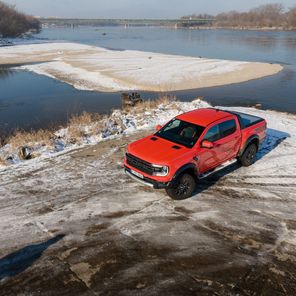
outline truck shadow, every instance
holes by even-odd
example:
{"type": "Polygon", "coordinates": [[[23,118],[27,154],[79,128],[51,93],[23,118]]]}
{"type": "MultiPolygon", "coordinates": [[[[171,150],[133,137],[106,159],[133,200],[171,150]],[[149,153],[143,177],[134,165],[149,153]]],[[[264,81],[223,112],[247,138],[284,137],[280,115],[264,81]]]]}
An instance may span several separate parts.
{"type": "MultiPolygon", "coordinates": [[[[255,162],[263,158],[272,151],[279,145],[287,138],[290,137],[290,134],[280,131],[273,129],[268,128],[266,132],[266,137],[257,154],[255,162]]],[[[198,182],[198,185],[194,195],[196,195],[206,190],[217,182],[223,177],[233,172],[241,167],[238,162],[231,165],[198,182]]]]}
{"type": "Polygon", "coordinates": [[[61,234],[40,244],[31,245],[27,246],[0,259],[0,281],[5,278],[14,276],[24,271],[32,265],[36,260],[40,258],[43,253],[47,248],[61,240],[65,235],[61,234]]]}

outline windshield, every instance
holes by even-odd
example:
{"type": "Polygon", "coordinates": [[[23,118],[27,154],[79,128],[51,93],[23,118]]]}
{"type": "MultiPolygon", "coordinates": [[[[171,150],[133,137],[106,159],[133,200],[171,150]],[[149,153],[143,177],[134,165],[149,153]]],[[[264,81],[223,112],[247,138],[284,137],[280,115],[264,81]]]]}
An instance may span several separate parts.
{"type": "Polygon", "coordinates": [[[155,134],[155,135],[159,137],[170,141],[187,147],[192,148],[203,132],[204,131],[204,127],[200,126],[177,119],[173,119],[155,134]]]}

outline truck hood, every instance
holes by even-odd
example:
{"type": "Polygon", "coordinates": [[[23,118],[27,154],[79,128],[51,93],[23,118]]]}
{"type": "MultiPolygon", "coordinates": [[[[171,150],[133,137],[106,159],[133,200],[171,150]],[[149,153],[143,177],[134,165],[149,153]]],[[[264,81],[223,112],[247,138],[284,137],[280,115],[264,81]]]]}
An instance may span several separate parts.
{"type": "Polygon", "coordinates": [[[167,165],[172,161],[190,150],[190,149],[180,145],[161,138],[153,135],[147,137],[134,142],[128,145],[128,153],[129,153],[141,159],[151,163],[163,165],[167,165]]]}

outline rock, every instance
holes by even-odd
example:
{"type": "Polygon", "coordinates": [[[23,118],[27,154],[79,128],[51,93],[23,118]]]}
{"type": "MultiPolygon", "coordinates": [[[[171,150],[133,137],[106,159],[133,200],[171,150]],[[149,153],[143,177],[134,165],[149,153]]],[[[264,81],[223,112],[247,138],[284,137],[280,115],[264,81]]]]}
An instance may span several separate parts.
{"type": "Polygon", "coordinates": [[[138,289],[142,289],[146,287],[146,284],[142,283],[138,283],[136,287],[138,289]]]}
{"type": "Polygon", "coordinates": [[[20,162],[19,156],[14,154],[10,155],[6,158],[6,161],[10,164],[16,164],[20,162]]]}
{"type": "Polygon", "coordinates": [[[70,138],[69,140],[69,144],[72,144],[73,145],[77,143],[77,139],[73,138],[70,138]]]}
{"type": "Polygon", "coordinates": [[[60,152],[64,150],[66,146],[64,141],[60,139],[56,139],[58,140],[55,140],[54,145],[55,152],[60,152]]]}
{"type": "Polygon", "coordinates": [[[22,148],[21,146],[20,153],[20,157],[25,160],[33,159],[32,158],[32,152],[33,152],[32,148],[31,148],[27,146],[23,146],[22,148]]]}
{"type": "Polygon", "coordinates": [[[139,93],[135,92],[134,91],[131,95],[128,93],[122,93],[121,98],[122,103],[122,107],[123,109],[129,107],[133,107],[137,105],[139,103],[143,102],[139,93]]]}
{"type": "Polygon", "coordinates": [[[256,110],[257,109],[261,109],[262,108],[262,104],[258,103],[256,104],[255,105],[256,110]]]}
{"type": "Polygon", "coordinates": [[[11,46],[13,45],[13,43],[7,40],[1,39],[0,40],[0,47],[11,46]]]}

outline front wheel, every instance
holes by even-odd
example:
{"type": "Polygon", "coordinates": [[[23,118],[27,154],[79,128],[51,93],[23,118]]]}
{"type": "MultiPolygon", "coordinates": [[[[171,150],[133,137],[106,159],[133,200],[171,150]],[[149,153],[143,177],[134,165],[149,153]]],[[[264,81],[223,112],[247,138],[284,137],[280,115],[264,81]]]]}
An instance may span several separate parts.
{"type": "Polygon", "coordinates": [[[252,165],[255,161],[256,154],[258,149],[256,144],[253,143],[247,146],[247,147],[240,158],[240,161],[242,165],[247,167],[248,166],[252,165]]]}
{"type": "Polygon", "coordinates": [[[173,187],[169,187],[165,189],[167,193],[172,199],[176,200],[180,200],[185,199],[191,197],[196,187],[196,182],[193,176],[185,173],[181,175],[177,178],[176,183],[173,187]]]}

